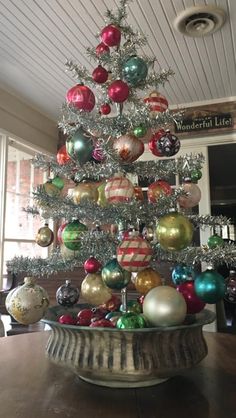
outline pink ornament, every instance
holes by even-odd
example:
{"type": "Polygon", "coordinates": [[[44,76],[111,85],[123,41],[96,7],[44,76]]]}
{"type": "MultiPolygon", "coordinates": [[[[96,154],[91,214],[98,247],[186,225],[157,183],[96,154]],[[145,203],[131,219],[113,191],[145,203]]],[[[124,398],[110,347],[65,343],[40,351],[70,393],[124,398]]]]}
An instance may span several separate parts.
{"type": "Polygon", "coordinates": [[[107,103],[105,103],[101,105],[100,108],[100,113],[103,115],[108,115],[111,111],[111,106],[107,103]]]}
{"type": "Polygon", "coordinates": [[[101,35],[102,42],[106,45],[110,47],[118,46],[120,44],[121,36],[121,32],[119,28],[118,28],[114,25],[111,24],[107,26],[102,30],[101,35]]]}
{"type": "Polygon", "coordinates": [[[86,260],[83,266],[85,270],[86,273],[95,273],[101,269],[102,265],[96,258],[91,256],[92,257],[88,257],[90,258],[86,260]]]}
{"type": "Polygon", "coordinates": [[[176,289],[178,291],[182,294],[186,302],[187,306],[187,314],[195,314],[199,312],[205,307],[205,303],[196,295],[194,287],[194,281],[186,281],[186,282],[179,285],[176,289]]]}
{"type": "Polygon", "coordinates": [[[109,47],[102,42],[101,43],[97,45],[96,49],[96,53],[98,56],[106,53],[109,53],[110,51],[109,47]]]}
{"type": "Polygon", "coordinates": [[[197,185],[188,181],[183,184],[183,190],[189,195],[185,196],[180,196],[178,200],[179,204],[181,208],[191,208],[195,206],[197,206],[200,201],[201,197],[201,191],[197,185]]]}
{"type": "Polygon", "coordinates": [[[66,99],[69,104],[73,104],[77,109],[83,110],[87,112],[91,112],[93,109],[95,105],[95,98],[94,94],[90,88],[86,86],[78,84],[77,85],[73,87],[67,92],[66,99]]]}
{"type": "Polygon", "coordinates": [[[67,153],[66,149],[66,145],[63,145],[58,151],[56,156],[58,164],[61,165],[67,164],[71,160],[68,154],[67,153]]]}
{"type": "Polygon", "coordinates": [[[149,96],[144,99],[144,102],[149,105],[151,113],[152,116],[156,116],[159,112],[163,112],[167,110],[168,108],[168,103],[167,99],[158,92],[156,91],[154,91],[150,93],[149,96]]]}
{"type": "Polygon", "coordinates": [[[148,145],[150,150],[151,151],[153,155],[160,157],[164,156],[163,155],[161,151],[159,150],[158,146],[158,142],[160,138],[164,135],[165,135],[165,130],[163,129],[161,129],[157,131],[157,132],[153,134],[150,140],[148,145]]]}
{"type": "Polygon", "coordinates": [[[62,233],[67,224],[67,223],[68,222],[64,223],[61,225],[60,226],[58,229],[57,234],[57,239],[59,244],[62,244],[62,233]]]}
{"type": "Polygon", "coordinates": [[[156,203],[162,194],[163,195],[171,195],[172,193],[172,189],[169,183],[163,180],[159,180],[155,182],[148,186],[148,189],[147,194],[149,202],[154,203],[156,203]]]}
{"type": "Polygon", "coordinates": [[[132,183],[126,178],[122,176],[118,177],[119,176],[111,178],[107,182],[105,188],[105,196],[108,202],[111,203],[122,203],[127,202],[132,198],[134,197],[134,187],[132,183]]]}
{"type": "Polygon", "coordinates": [[[58,322],[62,324],[71,325],[75,325],[76,323],[75,319],[69,314],[65,314],[60,316],[58,322]]]}
{"type": "Polygon", "coordinates": [[[135,161],[143,154],[144,150],[144,146],[143,142],[133,135],[129,135],[128,134],[121,136],[115,140],[113,144],[113,148],[115,149],[122,160],[128,163],[131,163],[135,161]]]}
{"type": "Polygon", "coordinates": [[[101,84],[106,82],[108,78],[108,71],[100,65],[99,66],[95,68],[92,74],[93,80],[98,83],[101,84]]]}
{"type": "Polygon", "coordinates": [[[117,80],[113,82],[112,82],[108,88],[108,94],[109,98],[115,102],[120,103],[124,102],[128,97],[129,95],[129,88],[128,84],[121,80],[117,80]]]}
{"type": "Polygon", "coordinates": [[[105,157],[104,158],[104,154],[101,146],[99,143],[95,143],[95,146],[92,153],[92,157],[97,161],[99,162],[103,161],[105,157]]]}
{"type": "Polygon", "coordinates": [[[152,255],[152,249],[149,243],[144,239],[138,236],[130,237],[123,240],[119,246],[117,250],[117,258],[118,262],[125,270],[133,272],[137,272],[147,268],[150,262],[152,255]]]}

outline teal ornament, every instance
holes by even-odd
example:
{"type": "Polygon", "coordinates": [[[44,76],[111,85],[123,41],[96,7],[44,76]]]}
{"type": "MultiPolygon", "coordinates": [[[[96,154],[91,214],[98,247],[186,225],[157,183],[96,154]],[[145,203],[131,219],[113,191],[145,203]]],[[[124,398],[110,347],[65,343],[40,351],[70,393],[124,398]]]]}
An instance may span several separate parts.
{"type": "Polygon", "coordinates": [[[93,141],[90,135],[85,131],[81,128],[79,128],[72,137],[67,140],[66,143],[66,149],[67,153],[71,159],[75,161],[80,163],[82,165],[89,161],[92,157],[93,149],[93,141]]]}
{"type": "Polygon", "coordinates": [[[200,180],[202,176],[202,174],[201,170],[197,169],[195,169],[191,171],[190,176],[191,180],[193,183],[197,183],[199,179],[200,180]]]}
{"type": "Polygon", "coordinates": [[[81,223],[77,220],[74,220],[66,225],[62,232],[62,242],[65,246],[67,248],[70,250],[75,251],[79,250],[81,246],[81,235],[82,233],[87,231],[87,226],[81,223]]]}
{"type": "Polygon", "coordinates": [[[63,179],[58,176],[54,177],[52,180],[52,184],[54,184],[58,189],[62,190],[65,184],[63,179]]]}
{"type": "Polygon", "coordinates": [[[206,303],[214,304],[223,298],[225,294],[226,288],[225,280],[223,276],[222,276],[217,272],[210,268],[209,268],[195,278],[194,286],[195,292],[200,299],[206,303]]]}
{"type": "Polygon", "coordinates": [[[112,311],[114,312],[110,312],[105,316],[106,317],[104,318],[109,320],[116,326],[118,320],[122,315],[122,313],[120,312],[112,311]]]}
{"type": "Polygon", "coordinates": [[[175,266],[172,272],[172,279],[173,283],[177,286],[189,280],[193,280],[193,271],[192,267],[183,265],[178,265],[176,266],[175,266]]]}
{"type": "Polygon", "coordinates": [[[217,247],[222,246],[224,245],[224,241],[222,237],[217,234],[213,234],[215,235],[210,236],[207,242],[208,247],[211,249],[213,249],[217,247]]]}
{"type": "Polygon", "coordinates": [[[123,312],[134,313],[138,314],[142,312],[142,308],[141,304],[137,301],[133,300],[129,300],[127,303],[127,307],[126,312],[123,305],[121,303],[120,307],[120,311],[123,312]]]}
{"type": "Polygon", "coordinates": [[[117,328],[122,329],[130,329],[145,328],[146,326],[146,322],[144,317],[138,314],[132,313],[133,312],[129,312],[124,314],[118,319],[116,326],[117,328]]]}
{"type": "Polygon", "coordinates": [[[101,272],[102,279],[105,285],[110,288],[113,289],[120,290],[125,287],[127,286],[131,279],[131,272],[129,272],[123,269],[120,265],[115,257],[114,258],[106,263],[101,272]]]}
{"type": "Polygon", "coordinates": [[[147,127],[143,124],[140,125],[134,128],[133,133],[137,138],[141,138],[144,137],[147,132],[147,127]]]}
{"type": "Polygon", "coordinates": [[[131,86],[135,87],[139,84],[146,79],[148,72],[148,67],[145,61],[141,58],[136,56],[132,56],[125,61],[122,68],[122,73],[124,78],[131,86]]]}

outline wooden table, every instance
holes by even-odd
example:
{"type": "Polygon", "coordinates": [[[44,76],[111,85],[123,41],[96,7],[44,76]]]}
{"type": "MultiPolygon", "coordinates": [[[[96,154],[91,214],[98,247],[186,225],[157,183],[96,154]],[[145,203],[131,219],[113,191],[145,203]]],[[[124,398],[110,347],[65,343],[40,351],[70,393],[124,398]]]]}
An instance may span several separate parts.
{"type": "Polygon", "coordinates": [[[72,372],[52,364],[45,356],[44,351],[49,332],[40,332],[0,338],[0,418],[127,418],[236,418],[236,336],[225,334],[209,333],[205,334],[209,350],[209,354],[200,365],[154,387],[135,389],[110,389],[89,384],[79,380],[72,372]]]}

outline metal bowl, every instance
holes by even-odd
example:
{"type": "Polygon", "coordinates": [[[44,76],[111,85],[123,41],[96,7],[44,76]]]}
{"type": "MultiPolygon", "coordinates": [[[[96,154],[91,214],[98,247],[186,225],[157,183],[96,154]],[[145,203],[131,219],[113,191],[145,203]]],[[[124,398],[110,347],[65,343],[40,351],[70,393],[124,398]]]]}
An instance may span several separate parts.
{"type": "Polygon", "coordinates": [[[76,313],[85,306],[77,305],[69,309],[58,306],[49,308],[43,322],[51,326],[51,331],[46,350],[47,355],[54,363],[72,369],[81,379],[94,384],[111,387],[141,387],[154,385],[163,381],[187,368],[191,368],[200,362],[207,354],[207,346],[202,331],[203,326],[215,320],[215,314],[207,309],[192,317],[186,319],[192,319],[181,326],[120,330],[115,328],[93,328],[81,326],[58,324],[57,319],[65,312],[76,313]]]}

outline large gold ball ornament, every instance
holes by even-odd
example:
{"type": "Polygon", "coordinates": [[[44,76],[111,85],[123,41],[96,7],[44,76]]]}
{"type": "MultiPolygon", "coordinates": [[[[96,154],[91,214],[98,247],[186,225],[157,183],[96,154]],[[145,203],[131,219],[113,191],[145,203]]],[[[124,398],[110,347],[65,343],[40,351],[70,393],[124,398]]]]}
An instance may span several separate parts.
{"type": "Polygon", "coordinates": [[[147,268],[137,273],[134,283],[137,291],[142,294],[146,294],[149,290],[162,284],[161,277],[159,273],[151,268],[147,268]]]}
{"type": "Polygon", "coordinates": [[[187,218],[181,214],[177,212],[172,212],[161,217],[158,223],[156,231],[157,237],[161,247],[165,250],[172,251],[179,251],[189,246],[192,240],[193,234],[193,226],[187,218]]]}
{"type": "Polygon", "coordinates": [[[47,224],[44,225],[46,226],[39,228],[35,240],[38,245],[42,247],[45,247],[50,246],[54,239],[54,236],[53,231],[49,228],[47,224]]]}
{"type": "Polygon", "coordinates": [[[81,182],[83,183],[79,183],[73,190],[73,200],[75,204],[79,204],[83,201],[88,200],[92,201],[97,202],[98,196],[99,196],[97,188],[97,185],[96,185],[92,183],[81,182]]]}
{"type": "Polygon", "coordinates": [[[112,290],[107,287],[104,283],[100,274],[96,273],[92,274],[87,274],[87,275],[84,279],[81,285],[81,294],[85,301],[92,305],[98,305],[106,303],[107,301],[111,299],[112,295],[112,290]]]}
{"type": "Polygon", "coordinates": [[[105,193],[106,182],[105,182],[101,184],[100,184],[97,189],[98,193],[98,195],[97,204],[102,207],[106,207],[108,204],[108,202],[106,198],[105,193]]]}
{"type": "Polygon", "coordinates": [[[147,318],[151,325],[158,326],[171,326],[180,325],[184,321],[187,311],[187,306],[184,298],[182,294],[172,287],[168,286],[159,286],[150,290],[147,294],[144,299],[143,306],[143,315],[147,318]]]}

